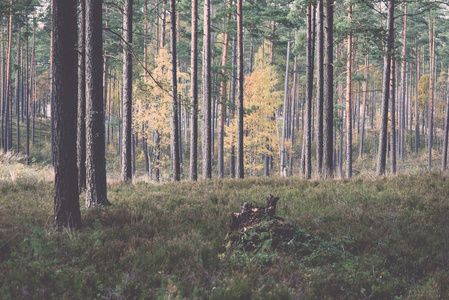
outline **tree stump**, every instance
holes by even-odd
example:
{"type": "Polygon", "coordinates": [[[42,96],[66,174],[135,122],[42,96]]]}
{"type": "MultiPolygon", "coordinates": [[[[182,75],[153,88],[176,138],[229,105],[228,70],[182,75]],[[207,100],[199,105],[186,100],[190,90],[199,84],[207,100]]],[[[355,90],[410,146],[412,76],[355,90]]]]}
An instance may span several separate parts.
{"type": "Polygon", "coordinates": [[[242,204],[240,212],[235,212],[231,213],[231,220],[230,230],[233,231],[239,230],[246,227],[250,227],[254,225],[259,223],[264,220],[271,219],[284,220],[281,218],[275,216],[276,211],[276,207],[279,197],[275,197],[271,194],[267,199],[267,205],[264,207],[255,207],[251,202],[246,202],[242,204]]]}

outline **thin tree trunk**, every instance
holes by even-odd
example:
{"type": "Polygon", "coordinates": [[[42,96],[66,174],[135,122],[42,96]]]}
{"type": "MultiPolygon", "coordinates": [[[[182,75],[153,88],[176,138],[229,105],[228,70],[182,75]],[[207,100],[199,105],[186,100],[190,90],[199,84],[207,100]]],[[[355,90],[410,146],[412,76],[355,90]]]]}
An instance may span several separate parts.
{"type": "MultiPolygon", "coordinates": [[[[31,160],[30,155],[30,116],[29,112],[30,108],[30,100],[29,77],[29,38],[28,40],[29,26],[27,21],[26,24],[26,59],[25,74],[26,72],[25,78],[26,86],[25,90],[26,96],[26,123],[26,155],[27,165],[30,165],[31,160]]],[[[3,53],[2,55],[1,72],[3,75],[3,53]]],[[[54,73],[53,68],[52,67],[52,72],[54,73]]],[[[52,93],[54,93],[53,88],[52,89],[52,93]]],[[[53,48],[53,42],[52,44],[52,50],[53,48]]],[[[54,112],[53,106],[52,111],[54,112]]],[[[52,53],[53,56],[53,50],[52,53]]],[[[53,73],[52,74],[53,79],[53,73]]],[[[56,145],[56,140],[55,143],[56,145]]]]}
{"type": "Polygon", "coordinates": [[[167,12],[165,8],[166,4],[167,4],[167,0],[163,0],[162,16],[160,17],[162,18],[161,23],[160,42],[160,48],[164,48],[165,46],[165,42],[166,20],[166,16],[167,12]]]}
{"type": "Polygon", "coordinates": [[[448,71],[447,76],[448,76],[447,80],[446,97],[446,105],[444,133],[443,151],[442,160],[442,170],[446,170],[447,165],[448,145],[448,141],[449,121],[449,64],[448,67],[448,71]]]}
{"type": "Polygon", "coordinates": [[[1,99],[1,138],[2,144],[1,142],[2,151],[6,153],[6,138],[5,134],[6,126],[5,122],[6,114],[6,108],[5,85],[5,63],[4,65],[5,57],[5,42],[3,26],[2,25],[1,32],[1,38],[0,71],[0,87],[1,91],[0,95],[1,99]]]}
{"type": "Polygon", "coordinates": [[[324,166],[323,174],[325,178],[331,178],[333,175],[333,163],[334,143],[333,134],[334,136],[333,123],[333,49],[333,11],[334,9],[333,0],[326,0],[326,15],[324,27],[325,28],[324,35],[324,92],[323,90],[324,102],[323,139],[323,168],[324,166]]]}
{"type": "Polygon", "coordinates": [[[13,13],[12,9],[13,1],[11,0],[10,3],[10,9],[8,27],[7,55],[6,60],[6,106],[5,108],[6,112],[5,125],[6,123],[5,138],[5,152],[12,150],[12,31],[13,13]]]}
{"type": "Polygon", "coordinates": [[[77,155],[78,177],[78,188],[80,193],[84,191],[86,187],[86,124],[85,120],[86,116],[86,101],[85,70],[85,35],[86,31],[85,26],[85,0],[79,0],[78,27],[79,25],[78,38],[78,92],[77,115],[77,155]]]}
{"type": "Polygon", "coordinates": [[[293,74],[294,74],[292,93],[292,97],[291,118],[290,127],[291,139],[292,155],[290,156],[289,163],[289,176],[293,176],[293,167],[294,157],[295,155],[293,149],[295,141],[295,123],[297,103],[297,89],[298,79],[297,62],[297,58],[295,55],[294,64],[294,70],[293,74]]]}
{"type": "Polygon", "coordinates": [[[171,34],[171,79],[172,91],[171,89],[172,97],[172,113],[171,132],[172,130],[171,139],[171,148],[173,163],[173,179],[176,181],[180,181],[180,144],[179,138],[180,134],[179,129],[179,121],[178,116],[179,108],[178,101],[177,80],[178,82],[177,73],[177,62],[176,39],[176,0],[170,0],[171,20],[171,26],[170,30],[171,34]]]}
{"type": "Polygon", "coordinates": [[[313,25],[312,6],[310,3],[307,9],[307,36],[306,59],[306,79],[307,77],[306,86],[306,122],[304,138],[305,138],[305,149],[304,153],[305,165],[304,174],[308,179],[311,178],[312,168],[311,160],[312,128],[312,104],[313,82],[313,25]]]}
{"type": "Polygon", "coordinates": [[[396,119],[395,114],[396,116],[395,101],[396,88],[395,81],[396,80],[395,73],[395,61],[393,57],[391,60],[390,83],[390,101],[391,105],[390,110],[391,119],[390,128],[390,133],[391,137],[390,139],[391,157],[390,155],[391,161],[390,168],[392,174],[396,174],[396,169],[397,165],[396,158],[396,119]]]}
{"type": "Polygon", "coordinates": [[[121,155],[122,159],[121,170],[121,177],[122,181],[128,181],[132,180],[132,104],[132,44],[133,38],[132,36],[133,0],[126,0],[124,5],[123,18],[123,38],[124,42],[123,55],[123,101],[122,130],[123,128],[122,137],[122,150],[121,155]]]}
{"type": "Polygon", "coordinates": [[[322,176],[323,162],[323,114],[324,96],[323,92],[324,86],[324,19],[323,4],[324,0],[318,0],[318,20],[317,41],[318,45],[317,46],[317,94],[316,96],[317,100],[317,105],[316,109],[317,113],[317,119],[316,142],[317,164],[317,172],[318,176],[322,176]]]}
{"type": "Polygon", "coordinates": [[[364,75],[365,79],[363,83],[363,96],[362,113],[361,111],[362,117],[361,132],[359,156],[363,158],[363,151],[365,131],[366,115],[366,103],[368,91],[369,65],[369,53],[367,53],[365,57],[365,66],[364,75]]]}
{"type": "Polygon", "coordinates": [[[243,92],[244,76],[243,63],[244,59],[243,52],[243,15],[242,4],[243,0],[237,0],[237,27],[238,61],[237,65],[238,81],[238,102],[237,106],[238,112],[238,132],[237,155],[237,177],[241,179],[244,178],[244,115],[243,92]]]}
{"type": "Polygon", "coordinates": [[[418,151],[420,144],[419,122],[418,99],[418,90],[420,75],[420,50],[417,46],[416,65],[416,70],[415,89],[416,87],[415,96],[415,153],[418,153],[418,151]]]}
{"type": "Polygon", "coordinates": [[[36,40],[35,38],[36,26],[33,26],[33,43],[32,48],[33,46],[31,61],[31,75],[30,82],[31,80],[30,88],[31,104],[32,122],[31,139],[33,146],[35,143],[35,128],[36,106],[36,82],[37,84],[36,75],[36,57],[35,53],[36,47],[36,40]]]}
{"type": "MultiPolygon", "coordinates": [[[[347,67],[346,90],[346,177],[351,179],[352,175],[352,114],[352,77],[352,66],[353,38],[351,32],[348,36],[347,45],[347,67]]],[[[352,5],[349,5],[348,18],[351,19],[352,17],[352,5]]]]}
{"type": "Polygon", "coordinates": [[[406,92],[406,79],[407,81],[406,72],[406,45],[407,40],[406,36],[407,32],[407,4],[405,1],[404,4],[403,29],[402,53],[401,56],[402,57],[401,76],[401,94],[400,92],[401,97],[400,101],[402,109],[401,108],[400,115],[400,156],[403,161],[405,157],[404,153],[405,149],[404,143],[405,145],[405,130],[406,124],[405,120],[406,116],[405,112],[406,92]]]}
{"type": "Polygon", "coordinates": [[[198,0],[192,0],[192,5],[191,44],[191,84],[190,88],[191,102],[191,126],[190,149],[190,171],[189,178],[192,182],[197,180],[197,163],[198,155],[197,157],[198,141],[198,79],[197,81],[198,67],[197,59],[198,53],[198,49],[197,45],[198,41],[197,36],[198,14],[198,0]]]}
{"type": "Polygon", "coordinates": [[[218,143],[218,177],[223,179],[224,175],[224,134],[225,136],[224,128],[224,124],[226,116],[226,88],[227,84],[226,77],[226,64],[228,56],[229,36],[226,27],[226,18],[229,22],[231,16],[229,13],[224,20],[223,29],[224,33],[223,44],[223,50],[221,62],[222,70],[221,89],[220,94],[221,94],[219,107],[220,111],[220,115],[218,143]]]}
{"type": "MultiPolygon", "coordinates": [[[[15,92],[16,114],[16,118],[17,124],[16,122],[17,133],[16,131],[17,137],[17,153],[21,152],[20,151],[20,68],[16,68],[15,79],[15,92]]],[[[17,50],[16,59],[16,66],[20,66],[21,41],[21,30],[19,27],[17,37],[17,47],[16,52],[17,50]]]]}
{"type": "Polygon", "coordinates": [[[429,47],[430,63],[429,92],[429,96],[428,119],[428,169],[431,170],[432,164],[432,158],[433,136],[433,123],[434,101],[434,83],[435,61],[435,48],[434,50],[435,40],[434,35],[435,31],[434,24],[432,27],[432,20],[430,16],[430,10],[429,13],[429,47]]]}
{"type": "Polygon", "coordinates": [[[211,113],[212,115],[211,106],[211,44],[210,21],[210,0],[205,0],[204,5],[204,16],[203,57],[204,64],[203,67],[203,100],[202,104],[203,118],[203,133],[202,137],[203,141],[203,179],[210,179],[212,176],[212,155],[211,151],[212,141],[212,126],[211,113]]]}
{"type": "Polygon", "coordinates": [[[288,117],[287,119],[288,113],[288,93],[289,73],[289,69],[290,47],[290,41],[289,39],[287,48],[286,69],[284,87],[284,93],[283,116],[282,138],[281,145],[281,166],[280,175],[286,177],[287,175],[286,154],[285,145],[286,131],[288,127],[287,123],[288,117]]]}

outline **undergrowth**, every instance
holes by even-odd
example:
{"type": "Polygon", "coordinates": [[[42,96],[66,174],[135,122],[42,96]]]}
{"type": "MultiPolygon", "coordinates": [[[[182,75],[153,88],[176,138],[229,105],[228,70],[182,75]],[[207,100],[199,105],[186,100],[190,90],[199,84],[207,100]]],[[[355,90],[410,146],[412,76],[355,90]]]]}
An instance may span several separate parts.
{"type": "Polygon", "coordinates": [[[51,182],[19,178],[13,182],[0,181],[0,298],[5,299],[119,299],[123,298],[158,299],[178,298],[231,299],[346,299],[448,299],[449,265],[449,183],[447,174],[439,172],[427,173],[419,172],[414,175],[402,175],[376,179],[359,176],[350,180],[302,180],[298,178],[282,178],[185,182],[156,185],[140,182],[134,185],[118,183],[109,185],[108,196],[113,206],[100,209],[82,210],[83,228],[77,231],[55,231],[52,226],[53,190],[51,182]],[[282,233],[292,239],[276,239],[280,234],[261,229],[247,232],[247,246],[238,248],[225,239],[229,229],[231,212],[238,211],[243,201],[263,205],[269,193],[280,197],[276,213],[287,221],[292,231],[282,233]]]}

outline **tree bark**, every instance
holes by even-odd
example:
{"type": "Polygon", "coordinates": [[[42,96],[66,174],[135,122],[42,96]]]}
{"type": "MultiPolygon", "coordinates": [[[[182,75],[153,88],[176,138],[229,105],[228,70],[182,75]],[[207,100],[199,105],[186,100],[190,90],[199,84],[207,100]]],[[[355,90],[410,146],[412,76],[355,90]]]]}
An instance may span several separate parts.
{"type": "Polygon", "coordinates": [[[77,83],[72,79],[77,77],[77,59],[76,46],[77,40],[76,0],[53,0],[53,23],[52,28],[54,33],[52,42],[54,51],[53,52],[54,99],[55,123],[55,186],[54,211],[55,225],[59,228],[67,227],[70,228],[77,228],[81,226],[81,216],[80,212],[77,173],[76,156],[76,123],[77,83]]]}
{"type": "Polygon", "coordinates": [[[401,55],[402,59],[401,74],[401,91],[400,95],[401,95],[400,101],[401,105],[400,118],[400,143],[399,150],[400,156],[404,161],[405,155],[405,134],[406,124],[405,120],[406,116],[405,111],[406,105],[405,107],[406,97],[406,79],[407,81],[406,72],[406,45],[407,40],[406,36],[407,32],[407,4],[408,3],[404,2],[403,30],[402,51],[401,55]]]}
{"type": "Polygon", "coordinates": [[[318,176],[322,176],[323,162],[323,114],[324,97],[323,93],[324,85],[324,15],[323,4],[324,0],[318,0],[318,16],[317,45],[317,90],[316,94],[317,102],[316,110],[317,114],[316,146],[317,164],[317,172],[318,176]]]}
{"type": "Polygon", "coordinates": [[[123,18],[123,38],[124,42],[123,53],[123,97],[122,134],[122,150],[121,154],[122,158],[121,171],[121,177],[122,181],[128,181],[132,180],[132,48],[131,50],[133,39],[132,32],[133,4],[133,0],[126,0],[124,5],[123,18]]]}
{"type": "Polygon", "coordinates": [[[433,125],[434,103],[434,83],[435,61],[435,36],[434,38],[435,32],[435,25],[432,26],[432,20],[430,14],[430,10],[429,13],[429,45],[430,67],[429,88],[429,92],[428,123],[428,170],[431,170],[432,166],[432,158],[433,136],[433,125]]]}
{"type": "Polygon", "coordinates": [[[333,155],[334,151],[333,138],[333,67],[333,11],[334,9],[333,0],[326,0],[326,12],[324,37],[325,41],[324,62],[324,90],[323,94],[324,98],[323,143],[323,174],[325,178],[331,178],[333,175],[333,155]]]}
{"type": "Polygon", "coordinates": [[[192,182],[197,180],[198,139],[198,69],[198,64],[197,60],[198,52],[198,39],[197,35],[198,21],[198,0],[192,0],[192,4],[191,43],[191,84],[190,88],[191,102],[191,126],[190,149],[190,171],[189,178],[192,182]]]}
{"type": "Polygon", "coordinates": [[[415,153],[418,153],[418,151],[420,144],[419,122],[418,99],[418,88],[420,76],[420,50],[417,46],[416,65],[416,78],[415,80],[416,84],[415,89],[416,87],[415,96],[415,153]]]}
{"type": "Polygon", "coordinates": [[[447,80],[446,97],[446,110],[445,114],[444,135],[443,150],[442,161],[442,169],[446,171],[447,165],[448,146],[448,142],[449,122],[449,65],[448,67],[448,71],[447,76],[448,76],[447,80]]]}
{"type": "MultiPolygon", "coordinates": [[[[20,151],[20,69],[21,68],[17,67],[15,75],[15,92],[16,114],[16,125],[17,130],[16,134],[17,140],[16,146],[17,152],[18,154],[20,151]]],[[[19,28],[17,33],[16,64],[18,66],[20,66],[21,40],[21,29],[19,28]]]]}
{"type": "Polygon", "coordinates": [[[288,93],[289,73],[289,69],[290,47],[290,41],[289,39],[287,48],[286,69],[284,87],[284,93],[283,116],[282,138],[281,151],[281,166],[280,175],[286,177],[287,175],[286,155],[285,144],[286,132],[287,128],[288,112],[288,93]]]}
{"type": "MultiPolygon", "coordinates": [[[[292,99],[291,115],[290,130],[291,138],[291,142],[292,148],[294,147],[295,139],[295,124],[296,114],[297,104],[296,106],[297,100],[297,95],[298,75],[297,58],[295,55],[294,64],[294,69],[293,73],[294,79],[293,77],[292,99]]],[[[291,176],[293,175],[293,164],[295,155],[293,152],[289,159],[289,171],[288,175],[291,176]]]]}
{"type": "Polygon", "coordinates": [[[212,176],[212,155],[211,151],[212,145],[212,123],[211,116],[212,112],[211,103],[211,44],[210,21],[210,0],[206,0],[204,3],[204,17],[203,56],[204,65],[203,68],[203,100],[202,104],[203,118],[203,133],[202,137],[203,141],[203,179],[210,179],[212,176]]]}
{"type": "Polygon", "coordinates": [[[177,74],[177,62],[176,39],[176,0],[170,0],[170,8],[171,26],[170,30],[171,34],[171,69],[172,101],[172,113],[171,132],[172,130],[171,139],[171,148],[173,163],[173,179],[176,181],[180,181],[180,143],[179,139],[180,135],[178,114],[179,110],[178,100],[177,81],[178,81],[177,74]]]}
{"type": "Polygon", "coordinates": [[[387,33],[388,33],[384,56],[384,67],[383,74],[382,93],[381,116],[381,125],[379,137],[379,143],[377,165],[376,172],[378,176],[385,175],[386,160],[388,124],[388,117],[389,91],[390,70],[391,64],[391,60],[394,37],[394,0],[389,0],[388,4],[387,27],[387,33]]]}
{"type": "MultiPolygon", "coordinates": [[[[25,85],[26,83],[25,91],[26,97],[25,95],[26,117],[26,157],[27,165],[30,165],[31,160],[30,155],[30,117],[29,113],[30,107],[30,101],[29,78],[29,41],[28,37],[29,29],[29,25],[26,21],[26,50],[25,79],[25,85]]],[[[1,72],[3,76],[3,63],[1,65],[2,70],[1,72]]],[[[53,55],[52,62],[54,58],[53,51],[52,50],[52,57],[53,55]]],[[[52,43],[52,48],[53,50],[54,43],[52,43]]],[[[54,110],[52,106],[52,110],[54,114],[54,110]]],[[[51,93],[54,93],[53,88],[51,93]]],[[[52,11],[53,9],[53,3],[52,5],[52,11]]],[[[52,76],[53,80],[54,80],[53,74],[52,76]]],[[[2,95],[3,93],[3,87],[2,89],[2,95]]],[[[54,144],[56,144],[55,142],[54,140],[54,144]]],[[[53,67],[52,70],[53,73],[53,67]]],[[[53,11],[52,14],[53,16],[53,11]]],[[[52,32],[53,34],[53,29],[52,32]]],[[[2,60],[3,62],[3,57],[2,60]]],[[[53,99],[54,101],[54,96],[53,99]]]]}
{"type": "MultiPolygon", "coordinates": [[[[229,110],[229,114],[228,123],[234,118],[235,114],[236,83],[237,81],[236,67],[237,63],[237,42],[236,37],[237,36],[233,35],[232,40],[232,69],[230,87],[230,99],[231,101],[229,110]]],[[[230,178],[235,178],[235,165],[236,161],[235,150],[235,145],[232,139],[231,143],[229,167],[230,178]]],[[[234,19],[236,18],[234,15],[234,19]]]]}
{"type": "MultiPolygon", "coordinates": [[[[348,36],[347,45],[347,67],[346,90],[346,177],[351,179],[352,175],[352,120],[352,83],[352,61],[353,43],[353,39],[351,31],[348,36]]],[[[349,5],[348,14],[348,18],[351,19],[352,17],[352,5],[349,5]]]]}
{"type": "Polygon", "coordinates": [[[363,83],[363,96],[362,113],[361,111],[362,117],[361,132],[360,145],[359,156],[363,158],[363,151],[365,131],[366,115],[366,103],[368,91],[369,66],[369,53],[367,53],[365,57],[364,79],[365,79],[363,83]]]}
{"type": "Polygon", "coordinates": [[[104,122],[102,77],[103,73],[102,46],[102,0],[86,0],[86,95],[86,196],[86,207],[106,205],[111,205],[107,199],[106,174],[105,149],[105,131],[104,122]]]}
{"type": "Polygon", "coordinates": [[[304,156],[305,164],[304,174],[306,178],[310,179],[312,171],[311,157],[312,135],[312,110],[313,76],[313,26],[312,5],[310,4],[307,9],[307,36],[306,59],[306,117],[306,122],[304,138],[305,138],[305,147],[304,156]]]}
{"type": "Polygon", "coordinates": [[[244,178],[244,109],[243,96],[244,72],[243,63],[244,59],[243,52],[243,15],[242,4],[243,0],[237,0],[237,35],[238,61],[237,65],[238,81],[238,102],[237,106],[238,112],[238,133],[237,156],[237,177],[241,179],[244,178]]]}
{"type": "Polygon", "coordinates": [[[218,140],[218,177],[223,179],[224,175],[224,138],[225,134],[224,129],[224,124],[226,116],[226,88],[227,84],[226,75],[226,66],[228,55],[229,38],[229,34],[226,27],[226,22],[230,20],[231,16],[232,15],[228,14],[223,23],[224,38],[223,39],[223,51],[221,61],[222,71],[222,75],[220,91],[220,103],[219,107],[220,111],[219,127],[218,129],[219,133],[218,140]]]}
{"type": "Polygon", "coordinates": [[[396,81],[395,72],[395,61],[393,57],[391,60],[390,83],[390,105],[391,103],[390,112],[391,117],[390,128],[390,137],[391,135],[390,142],[391,154],[390,156],[391,160],[390,169],[392,174],[396,174],[397,161],[396,160],[396,122],[396,105],[395,101],[396,97],[396,90],[395,79],[396,81]]]}
{"type": "Polygon", "coordinates": [[[10,3],[10,8],[8,26],[7,54],[6,61],[6,93],[4,94],[6,98],[6,103],[5,110],[6,114],[5,121],[5,147],[4,151],[7,152],[12,149],[12,33],[13,13],[12,9],[13,1],[11,0],[10,3]]]}
{"type": "Polygon", "coordinates": [[[79,0],[78,27],[79,28],[78,35],[78,92],[77,115],[77,155],[78,177],[78,188],[80,193],[84,191],[86,187],[86,120],[85,122],[86,114],[86,102],[85,69],[85,0],[79,0]]]}

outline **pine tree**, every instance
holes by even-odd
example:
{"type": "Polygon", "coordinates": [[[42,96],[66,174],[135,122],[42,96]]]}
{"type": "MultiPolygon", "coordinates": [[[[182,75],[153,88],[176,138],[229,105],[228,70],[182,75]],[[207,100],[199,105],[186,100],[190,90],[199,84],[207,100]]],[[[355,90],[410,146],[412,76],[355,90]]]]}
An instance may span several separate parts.
{"type": "Polygon", "coordinates": [[[102,0],[86,0],[86,95],[86,196],[86,207],[106,205],[110,204],[107,198],[106,175],[105,148],[105,136],[103,98],[102,78],[103,74],[102,43],[102,0]]]}
{"type": "Polygon", "coordinates": [[[128,181],[132,180],[132,149],[131,145],[132,141],[132,48],[131,50],[133,37],[132,29],[133,9],[133,0],[126,0],[124,5],[123,18],[123,37],[124,41],[123,50],[123,115],[122,151],[121,179],[124,181],[128,181]]]}
{"type": "Polygon", "coordinates": [[[77,92],[77,82],[72,78],[76,78],[77,70],[76,36],[77,36],[76,6],[77,0],[53,0],[53,50],[54,70],[53,68],[54,83],[53,87],[54,91],[55,131],[55,190],[54,207],[55,225],[59,228],[65,227],[72,228],[77,228],[81,226],[81,217],[79,203],[76,157],[76,114],[77,92]]]}

